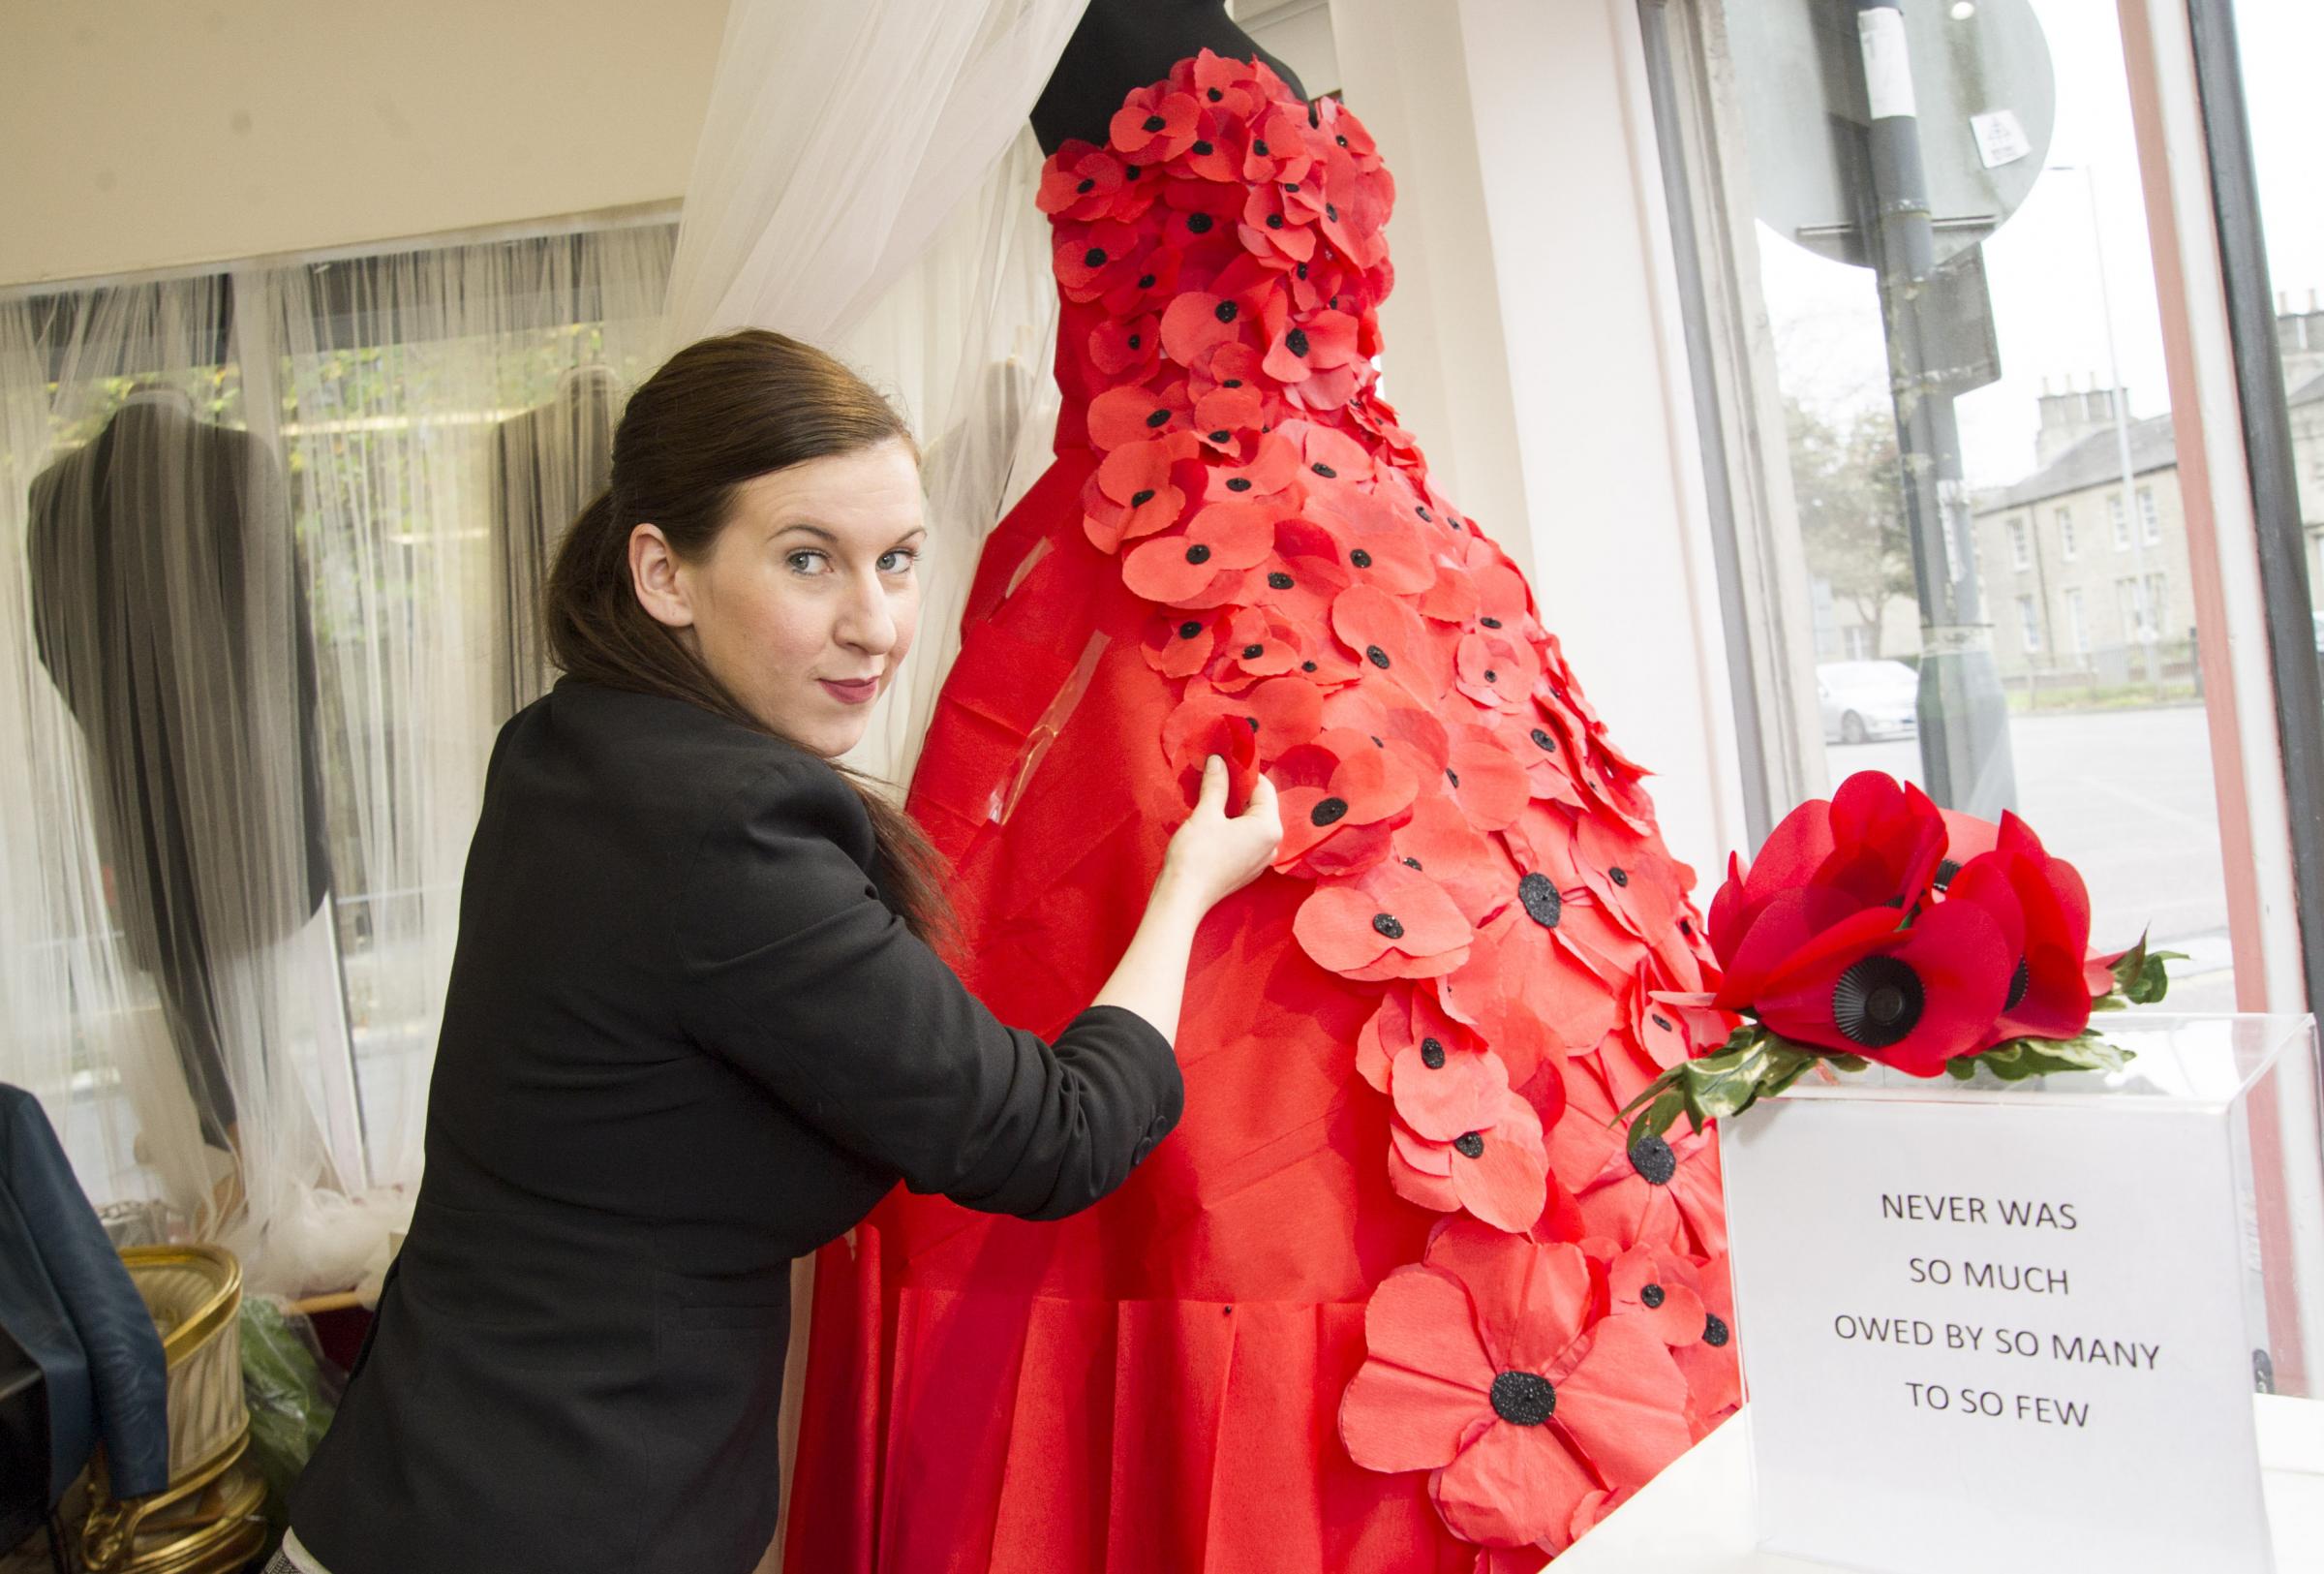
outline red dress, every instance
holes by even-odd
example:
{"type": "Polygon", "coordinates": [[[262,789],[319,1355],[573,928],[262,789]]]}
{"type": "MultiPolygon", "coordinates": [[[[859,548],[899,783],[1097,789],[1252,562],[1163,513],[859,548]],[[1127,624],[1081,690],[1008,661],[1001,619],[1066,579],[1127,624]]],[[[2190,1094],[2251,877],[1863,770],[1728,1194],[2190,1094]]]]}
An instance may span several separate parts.
{"type": "Polygon", "coordinates": [[[1328,99],[1309,108],[1264,67],[1205,55],[1129,96],[1105,148],[1068,142],[1044,169],[1061,306],[1056,461],[989,539],[909,805],[955,868],[966,983],[1004,1020],[1050,1033],[1087,1003],[1120,956],[1208,751],[1276,781],[1287,830],[1275,869],[1220,905],[1199,930],[1177,1040],[1188,1089],[1182,1124],[1113,1197],[1066,1221],[1029,1224],[899,1191],[820,1259],[786,1566],[818,1574],[1515,1570],[1563,1546],[1735,1404],[1715,1150],[1694,1137],[1633,1160],[1607,1119],[1709,1025],[1652,998],[1706,986],[1700,930],[1634,764],[1608,742],[1509,558],[1431,485],[1420,449],[1373,390],[1392,184],[1358,119],[1328,99]]]}

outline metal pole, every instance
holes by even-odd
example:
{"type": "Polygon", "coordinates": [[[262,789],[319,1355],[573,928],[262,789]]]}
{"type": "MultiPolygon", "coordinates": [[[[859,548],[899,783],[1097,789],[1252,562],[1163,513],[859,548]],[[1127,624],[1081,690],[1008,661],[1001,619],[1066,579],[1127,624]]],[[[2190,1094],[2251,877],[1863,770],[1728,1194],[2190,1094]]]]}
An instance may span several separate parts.
{"type": "Polygon", "coordinates": [[[1972,525],[1953,398],[1927,355],[1920,306],[1935,270],[1931,202],[1915,110],[1901,0],[1851,0],[1869,114],[1868,150],[1873,222],[1910,535],[1921,615],[1923,654],[1917,708],[1925,787],[1939,804],[1991,819],[2016,803],[2005,699],[1993,657],[1991,626],[1984,620],[1971,541],[1972,525]]]}

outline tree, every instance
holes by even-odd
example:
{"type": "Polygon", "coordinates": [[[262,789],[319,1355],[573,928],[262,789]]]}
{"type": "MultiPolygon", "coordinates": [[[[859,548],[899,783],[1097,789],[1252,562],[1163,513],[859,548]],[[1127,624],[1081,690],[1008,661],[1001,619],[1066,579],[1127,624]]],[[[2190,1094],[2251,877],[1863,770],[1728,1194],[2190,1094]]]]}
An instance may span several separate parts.
{"type": "Polygon", "coordinates": [[[1895,428],[1886,407],[1841,414],[1813,411],[1794,398],[1786,398],[1789,448],[1804,553],[1811,572],[1827,581],[1835,598],[1847,602],[1873,631],[1875,656],[1879,656],[1885,607],[1891,600],[1915,596],[1895,428]]]}

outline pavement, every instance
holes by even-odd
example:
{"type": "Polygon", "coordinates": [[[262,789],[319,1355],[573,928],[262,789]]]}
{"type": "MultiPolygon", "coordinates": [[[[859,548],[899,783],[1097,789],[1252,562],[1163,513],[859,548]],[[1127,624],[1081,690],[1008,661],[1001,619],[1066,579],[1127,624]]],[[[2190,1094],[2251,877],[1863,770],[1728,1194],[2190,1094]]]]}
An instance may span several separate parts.
{"type": "MultiPolygon", "coordinates": [[[[2190,961],[2174,964],[2170,1005],[2190,1011],[2234,1009],[2222,856],[2205,710],[2195,705],[2154,708],[2013,716],[2010,725],[2020,813],[2053,853],[2073,862],[2090,889],[2094,915],[2093,944],[2111,949],[2129,944],[2148,927],[2151,943],[2190,953],[2190,961]]],[[[1924,781],[1916,739],[1826,747],[1833,783],[1859,769],[1878,769],[1916,783],[1924,781]]]]}

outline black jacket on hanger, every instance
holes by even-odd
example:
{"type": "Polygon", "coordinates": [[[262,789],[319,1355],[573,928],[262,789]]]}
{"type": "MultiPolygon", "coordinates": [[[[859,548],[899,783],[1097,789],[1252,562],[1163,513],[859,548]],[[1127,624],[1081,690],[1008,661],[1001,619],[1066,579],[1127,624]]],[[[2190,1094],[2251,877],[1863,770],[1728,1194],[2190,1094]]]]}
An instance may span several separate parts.
{"type": "Polygon", "coordinates": [[[166,1375],[163,1346],[151,1315],[82,1190],[40,1103],[23,1089],[0,1083],[0,1326],[42,1371],[46,1392],[46,1505],[52,1509],[103,1439],[115,1497],[130,1498],[160,1491],[169,1478],[166,1375]]]}
{"type": "Polygon", "coordinates": [[[1083,1208],[1116,1187],[1177,1122],[1184,1093],[1171,1044],[1147,1021],[1116,1006],[1087,1008],[1048,1040],[997,1022],[882,901],[871,822],[850,787],[821,759],[682,701],[612,691],[567,677],[501,731],[462,889],[461,925],[429,1101],[424,1179],[412,1225],[336,1418],[293,1494],[291,1519],[302,1542],[332,1574],[476,1570],[567,1574],[748,1574],[770,1543],[778,1506],[778,1427],[792,1260],[841,1235],[898,1181],[991,1212],[1050,1219],[1083,1208]]]}

